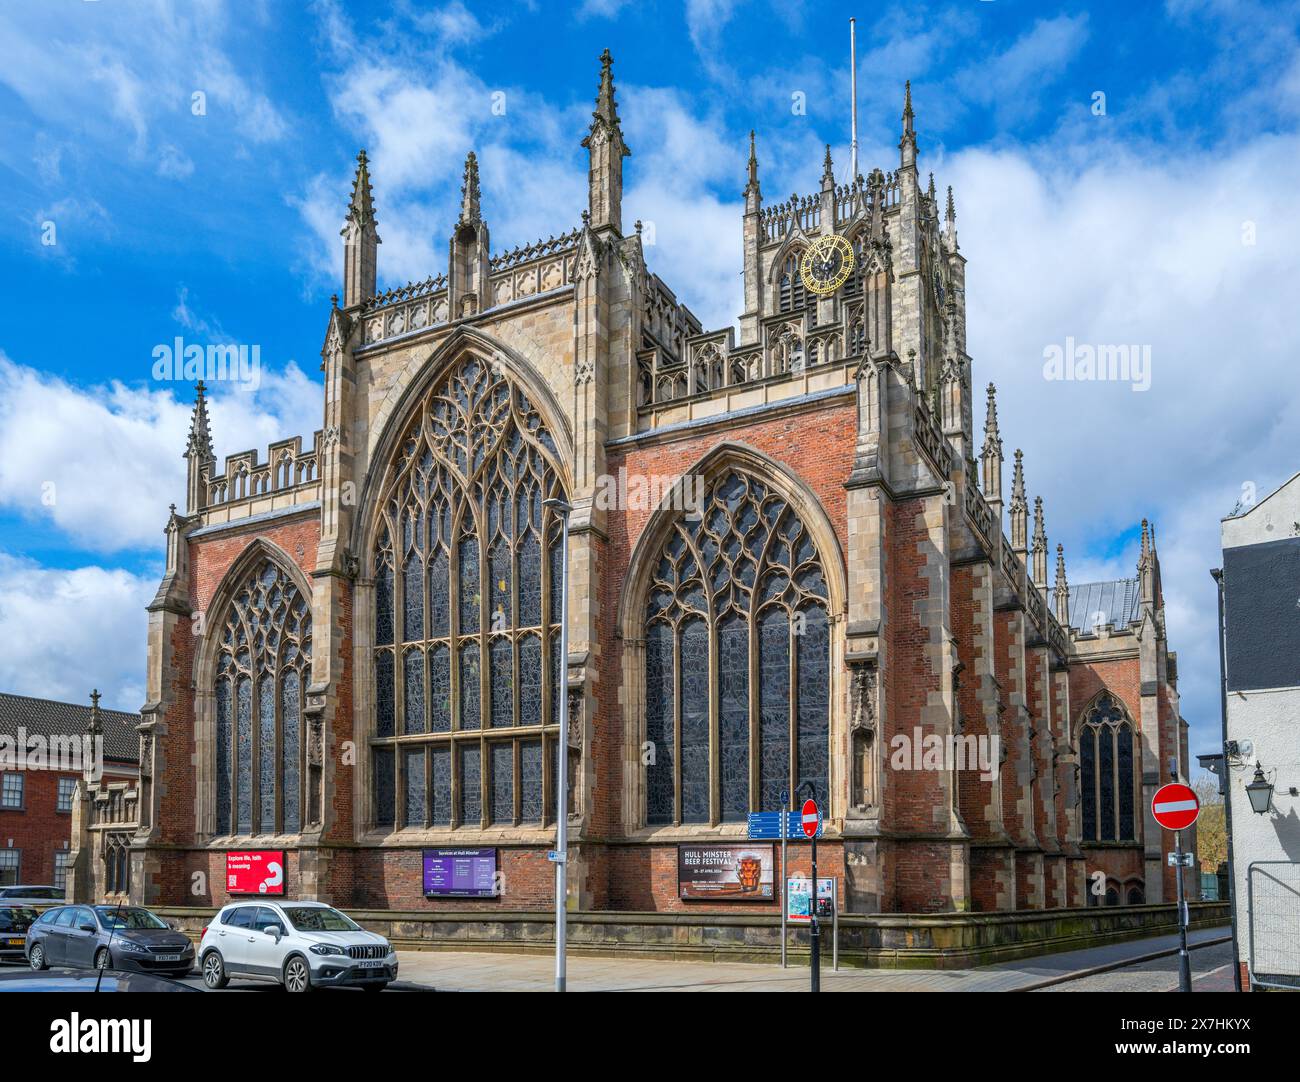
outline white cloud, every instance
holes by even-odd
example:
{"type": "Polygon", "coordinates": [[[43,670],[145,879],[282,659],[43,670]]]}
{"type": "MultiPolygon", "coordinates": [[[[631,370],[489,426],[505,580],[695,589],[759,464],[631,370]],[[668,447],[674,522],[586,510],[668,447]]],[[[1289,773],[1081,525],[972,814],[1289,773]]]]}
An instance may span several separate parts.
{"type": "Polygon", "coordinates": [[[124,570],[87,566],[67,570],[42,567],[32,561],[0,552],[0,637],[6,644],[0,655],[0,686],[9,692],[85,704],[93,686],[103,691],[105,707],[136,711],[145,702],[146,607],[157,589],[157,575],[136,575],[124,570]]]}
{"type": "Polygon", "coordinates": [[[1300,425],[1300,385],[1290,344],[1290,263],[1300,239],[1300,224],[1291,211],[1291,181],[1300,165],[1300,138],[1268,136],[1235,146],[1160,157],[1097,141],[1086,147],[1055,143],[1032,152],[969,150],[939,164],[956,188],[960,240],[968,265],[969,344],[977,387],[996,381],[1009,484],[1011,450],[1022,446],[1029,495],[1043,495],[1050,546],[1064,540],[1071,582],[1134,575],[1137,551],[1105,556],[1109,539],[1132,528],[1145,516],[1157,524],[1171,647],[1179,652],[1184,715],[1194,727],[1193,742],[1211,743],[1218,709],[1215,594],[1207,569],[1220,565],[1218,520],[1230,511],[1245,482],[1255,482],[1261,496],[1300,467],[1293,434],[1300,425]],[[1151,345],[1153,383],[1145,394],[1120,383],[1047,382],[1043,376],[1043,350],[1071,336],[1078,343],[1151,345]],[[1243,221],[1255,222],[1256,244],[1243,244],[1243,221]]]}
{"type": "MultiPolygon", "coordinates": [[[[45,523],[92,552],[130,550],[161,551],[167,502],[184,503],[184,450],[192,408],[192,387],[178,385],[130,386],[116,381],[103,387],[82,388],[14,362],[0,352],[0,506],[36,523],[45,523]]],[[[283,370],[263,371],[260,386],[254,391],[214,386],[210,410],[220,469],[223,455],[253,448],[265,449],[270,442],[299,432],[308,446],[322,416],[322,391],[291,361],[283,370]]]]}

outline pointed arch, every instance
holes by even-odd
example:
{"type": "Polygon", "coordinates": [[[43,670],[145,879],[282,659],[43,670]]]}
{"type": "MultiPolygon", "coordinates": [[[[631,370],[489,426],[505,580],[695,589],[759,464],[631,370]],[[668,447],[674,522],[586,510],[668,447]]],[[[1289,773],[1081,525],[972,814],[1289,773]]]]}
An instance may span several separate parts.
{"type": "Polygon", "coordinates": [[[542,828],[546,811],[539,795],[552,789],[562,677],[559,649],[561,521],[547,501],[569,492],[570,433],[549,391],[530,367],[471,328],[460,328],[403,391],[390,396],[391,410],[374,451],[357,529],[361,570],[354,595],[356,804],[358,832],[383,838],[400,829],[432,835],[455,829],[542,828]]]}
{"type": "Polygon", "coordinates": [[[201,643],[193,663],[196,756],[195,819],[199,836],[264,834],[295,835],[313,818],[307,757],[308,732],[307,703],[313,635],[312,588],[304,573],[283,549],[265,537],[253,538],[226,570],[204,615],[201,643]],[[239,822],[239,809],[224,802],[236,789],[249,797],[249,817],[239,822]],[[234,747],[241,736],[249,738],[248,757],[242,779],[232,779],[232,771],[245,766],[234,747]],[[247,705],[247,733],[238,733],[232,727],[243,724],[245,700],[247,705]]]}
{"type": "Polygon", "coordinates": [[[794,507],[801,520],[811,532],[823,561],[832,613],[841,614],[846,611],[847,575],[843,549],[836,531],[817,496],[802,479],[757,449],[738,441],[724,441],[713,448],[682,474],[663,497],[640,534],[634,547],[620,594],[617,621],[625,639],[639,639],[638,624],[648,584],[648,574],[671,530],[698,489],[706,489],[731,467],[750,474],[768,484],[794,507]]]}
{"type": "Polygon", "coordinates": [[[1103,688],[1093,696],[1077,716],[1076,738],[1080,768],[1080,842],[1137,842],[1141,840],[1143,817],[1139,810],[1141,781],[1140,742],[1138,727],[1123,700],[1108,688],[1103,688]]]}
{"type": "Polygon", "coordinates": [[[635,545],[615,615],[622,633],[626,763],[623,817],[628,832],[644,836],[742,821],[747,812],[776,806],[782,789],[792,791],[797,781],[812,780],[833,815],[843,815],[848,797],[840,792],[846,772],[830,749],[840,747],[844,731],[843,642],[846,576],[839,540],[818,499],[801,480],[750,446],[726,442],[708,453],[666,493],[635,545]],[[641,749],[656,748],[648,763],[641,749]]]}
{"type": "Polygon", "coordinates": [[[565,491],[572,491],[573,462],[572,457],[573,437],[569,420],[546,380],[521,353],[479,328],[462,324],[440,343],[407,382],[398,382],[382,402],[372,425],[368,460],[371,465],[358,495],[357,508],[351,531],[351,551],[362,555],[371,551],[375,538],[374,504],[387,483],[387,474],[403,436],[431,390],[445,380],[454,367],[470,356],[489,364],[499,364],[512,382],[516,384],[550,435],[554,446],[554,462],[565,491]]]}

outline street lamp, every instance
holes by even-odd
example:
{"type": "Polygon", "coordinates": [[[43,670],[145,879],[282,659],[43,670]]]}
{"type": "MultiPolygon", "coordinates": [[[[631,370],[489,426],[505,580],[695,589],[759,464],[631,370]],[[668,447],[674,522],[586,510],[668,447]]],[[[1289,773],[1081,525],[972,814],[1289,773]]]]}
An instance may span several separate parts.
{"type": "Polygon", "coordinates": [[[1256,814],[1265,815],[1270,808],[1274,787],[1266,778],[1258,761],[1253,778],[1245,787],[1252,809],[1256,814]]]}
{"type": "Polygon", "coordinates": [[[562,524],[560,640],[559,645],[560,675],[557,753],[556,818],[557,823],[556,850],[552,858],[555,862],[556,950],[555,979],[557,993],[566,991],[567,890],[566,877],[567,857],[568,751],[568,693],[567,684],[568,662],[568,550],[569,518],[572,508],[563,498],[553,497],[543,501],[543,505],[559,516],[562,524]]]}

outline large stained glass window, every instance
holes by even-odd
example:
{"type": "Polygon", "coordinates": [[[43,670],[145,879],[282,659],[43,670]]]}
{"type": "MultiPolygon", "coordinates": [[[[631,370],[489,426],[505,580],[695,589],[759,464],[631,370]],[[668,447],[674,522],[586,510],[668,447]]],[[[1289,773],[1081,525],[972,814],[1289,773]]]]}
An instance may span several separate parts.
{"type": "Polygon", "coordinates": [[[302,828],[303,728],[303,693],[311,664],[311,617],[308,603],[291,577],[274,561],[265,557],[238,588],[221,628],[214,695],[216,707],[216,830],[218,834],[293,833],[302,828]]]}
{"type": "Polygon", "coordinates": [[[646,756],[646,816],[649,824],[740,822],[752,811],[778,809],[782,790],[792,793],[801,782],[813,781],[819,801],[828,797],[830,645],[827,590],[821,561],[810,534],[787,501],[757,479],[733,469],[708,488],[698,516],[684,516],[674,525],[652,577],[645,616],[646,738],[652,753],[646,756]]]}
{"type": "Polygon", "coordinates": [[[1081,831],[1083,841],[1121,842],[1135,840],[1135,729],[1123,708],[1111,694],[1103,693],[1095,701],[1085,715],[1080,731],[1081,831]]]}
{"type": "Polygon", "coordinates": [[[381,828],[541,824],[553,814],[544,805],[553,785],[559,676],[560,522],[542,501],[562,494],[554,441],[524,392],[504,371],[473,356],[460,362],[423,400],[405,431],[383,481],[374,553],[375,717],[372,745],[374,823],[381,828]]]}

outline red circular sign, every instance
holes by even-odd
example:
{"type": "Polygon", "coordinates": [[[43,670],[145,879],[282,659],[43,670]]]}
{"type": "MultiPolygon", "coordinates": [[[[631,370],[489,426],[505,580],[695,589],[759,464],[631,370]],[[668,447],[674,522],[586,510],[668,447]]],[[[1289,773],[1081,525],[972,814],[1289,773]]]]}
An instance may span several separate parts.
{"type": "Polygon", "coordinates": [[[803,803],[801,814],[801,822],[803,831],[807,837],[811,839],[816,835],[819,823],[819,812],[816,802],[810,798],[803,803]]]}
{"type": "Polygon", "coordinates": [[[1151,806],[1153,815],[1159,825],[1168,830],[1179,830],[1187,828],[1195,822],[1199,814],[1199,801],[1194,791],[1188,786],[1178,783],[1171,783],[1163,786],[1153,795],[1151,806]]]}

